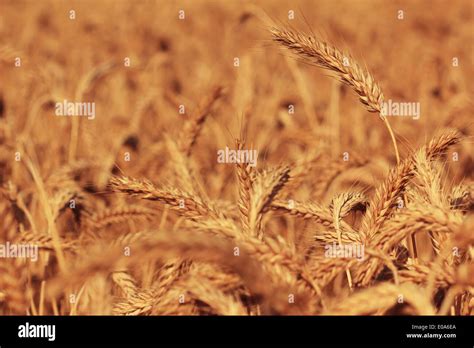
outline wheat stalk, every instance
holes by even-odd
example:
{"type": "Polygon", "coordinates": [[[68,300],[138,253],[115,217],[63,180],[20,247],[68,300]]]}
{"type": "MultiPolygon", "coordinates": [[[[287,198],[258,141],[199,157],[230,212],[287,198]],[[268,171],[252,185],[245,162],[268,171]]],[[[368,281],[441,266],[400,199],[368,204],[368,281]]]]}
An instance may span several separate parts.
{"type": "Polygon", "coordinates": [[[271,28],[270,31],[275,41],[292,51],[297,55],[305,60],[310,62],[321,68],[332,71],[342,82],[352,88],[359,97],[360,102],[366,107],[369,112],[377,112],[384,122],[391,137],[398,164],[400,161],[399,154],[395,136],[387,118],[382,113],[382,104],[384,100],[383,94],[379,86],[369,72],[361,67],[352,57],[346,55],[336,48],[325,42],[305,34],[288,30],[284,30],[276,28],[271,28]]]}
{"type": "MultiPolygon", "coordinates": [[[[377,189],[375,194],[369,205],[363,222],[364,226],[363,231],[367,239],[372,238],[372,235],[378,231],[386,220],[390,217],[397,204],[397,200],[401,199],[402,195],[410,181],[414,176],[415,163],[412,156],[403,161],[393,169],[390,172],[384,183],[377,189]]],[[[432,139],[426,146],[419,150],[424,152],[428,161],[432,161],[443,155],[449,147],[457,143],[461,140],[460,134],[455,131],[445,131],[432,139]]]]}

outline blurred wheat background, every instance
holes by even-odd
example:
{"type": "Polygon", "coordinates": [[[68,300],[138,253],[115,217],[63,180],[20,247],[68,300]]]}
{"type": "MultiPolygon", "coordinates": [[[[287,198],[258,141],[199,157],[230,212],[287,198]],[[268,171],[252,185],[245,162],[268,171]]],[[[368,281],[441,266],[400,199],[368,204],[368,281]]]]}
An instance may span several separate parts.
{"type": "Polygon", "coordinates": [[[17,258],[0,258],[0,315],[47,315],[108,314],[125,315],[319,315],[386,315],[409,314],[471,315],[473,311],[473,167],[473,1],[261,1],[58,1],[0,1],[0,243],[30,244],[39,247],[39,261],[17,258]],[[398,162],[390,135],[379,115],[360,103],[356,91],[293,50],[287,38],[278,37],[278,30],[319,38],[345,52],[372,75],[386,99],[420,103],[421,117],[389,117],[400,155],[398,162]],[[55,116],[55,104],[64,100],[95,103],[95,119],[55,116]],[[217,151],[225,148],[258,150],[258,166],[217,162],[217,151]],[[339,244],[364,245],[365,259],[325,256],[326,246],[339,244]]]}

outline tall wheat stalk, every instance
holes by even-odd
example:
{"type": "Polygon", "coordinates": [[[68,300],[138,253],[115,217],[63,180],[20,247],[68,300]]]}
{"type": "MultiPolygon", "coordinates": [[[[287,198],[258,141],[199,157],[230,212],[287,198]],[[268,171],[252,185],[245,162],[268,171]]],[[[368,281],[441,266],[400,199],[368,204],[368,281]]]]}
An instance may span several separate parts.
{"type": "Polygon", "coordinates": [[[364,104],[369,112],[377,112],[388,130],[392,141],[397,161],[397,164],[401,162],[395,136],[387,118],[382,113],[382,105],[384,98],[381,89],[373,77],[367,70],[363,68],[349,55],[345,54],[335,47],[325,42],[308,35],[294,31],[270,28],[274,40],[284,47],[290,50],[306,61],[315,65],[321,68],[329,70],[334,73],[338,79],[353,89],[357,94],[361,103],[364,104]]]}

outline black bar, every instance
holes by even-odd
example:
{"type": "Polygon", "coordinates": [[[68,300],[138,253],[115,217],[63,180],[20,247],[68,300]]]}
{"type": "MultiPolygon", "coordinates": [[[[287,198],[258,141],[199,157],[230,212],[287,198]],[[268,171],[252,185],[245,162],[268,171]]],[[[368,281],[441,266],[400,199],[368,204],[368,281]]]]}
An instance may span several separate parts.
{"type": "Polygon", "coordinates": [[[387,344],[394,345],[436,346],[441,345],[473,347],[474,318],[470,317],[440,317],[434,316],[400,317],[324,317],[320,316],[308,317],[133,317],[76,316],[66,317],[47,316],[43,317],[23,316],[15,317],[0,317],[0,348],[6,348],[18,345],[51,346],[69,344],[123,344],[135,346],[146,344],[203,344],[207,345],[214,344],[277,344],[293,345],[297,344],[351,345],[387,344]],[[50,341],[46,338],[19,338],[19,327],[26,324],[33,325],[55,325],[55,334],[54,341],[50,341]],[[436,335],[453,334],[457,337],[440,337],[408,338],[407,334],[436,335]]]}

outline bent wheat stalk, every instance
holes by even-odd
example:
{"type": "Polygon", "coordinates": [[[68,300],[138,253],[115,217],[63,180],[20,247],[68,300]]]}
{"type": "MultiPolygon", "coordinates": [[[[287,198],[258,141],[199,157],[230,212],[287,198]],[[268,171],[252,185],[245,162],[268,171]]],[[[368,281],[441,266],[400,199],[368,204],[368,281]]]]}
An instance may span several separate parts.
{"type": "Polygon", "coordinates": [[[400,163],[400,158],[395,136],[387,118],[382,113],[382,105],[384,97],[380,87],[375,81],[373,77],[367,70],[363,68],[349,55],[345,54],[335,47],[325,42],[308,35],[301,33],[288,30],[283,30],[276,28],[271,28],[270,31],[272,33],[274,41],[290,50],[303,59],[321,68],[333,71],[340,81],[352,88],[357,94],[362,104],[364,104],[369,112],[377,112],[388,130],[394,147],[397,163],[400,163]]]}

